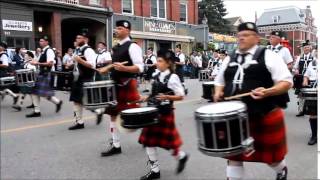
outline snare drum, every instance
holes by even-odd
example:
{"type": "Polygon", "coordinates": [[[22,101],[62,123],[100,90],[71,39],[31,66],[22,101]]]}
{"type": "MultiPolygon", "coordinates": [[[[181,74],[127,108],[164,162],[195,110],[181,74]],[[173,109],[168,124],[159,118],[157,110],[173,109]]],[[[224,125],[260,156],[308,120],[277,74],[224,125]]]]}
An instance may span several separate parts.
{"type": "Polygon", "coordinates": [[[199,73],[199,81],[205,81],[209,80],[209,78],[210,70],[200,70],[199,73]]]}
{"type": "Polygon", "coordinates": [[[124,128],[133,129],[143,128],[152,125],[156,124],[159,122],[158,115],[159,117],[158,109],[154,107],[144,107],[140,108],[134,108],[121,111],[120,115],[122,120],[122,125],[124,128]]]}
{"type": "Polygon", "coordinates": [[[70,91],[71,89],[72,84],[73,80],[73,73],[71,72],[66,72],[52,71],[51,74],[51,79],[50,86],[55,90],[66,91],[70,91]]]}
{"type": "Polygon", "coordinates": [[[241,154],[253,148],[253,139],[250,135],[249,130],[249,124],[246,105],[239,101],[231,101],[227,102],[221,102],[208,105],[198,108],[195,112],[195,118],[197,127],[198,141],[198,147],[201,152],[205,154],[210,156],[221,157],[226,157],[241,154]]]}
{"type": "Polygon", "coordinates": [[[13,76],[9,76],[11,77],[4,77],[0,78],[0,87],[3,88],[9,87],[15,84],[15,77],[13,76]]]}
{"type": "Polygon", "coordinates": [[[107,81],[87,82],[83,84],[83,106],[88,109],[95,109],[109,107],[110,103],[114,103],[115,100],[116,102],[116,96],[115,85],[114,81],[108,80],[110,81],[107,81]]]}
{"type": "Polygon", "coordinates": [[[212,81],[208,82],[204,82],[202,85],[203,89],[203,93],[202,98],[209,100],[212,100],[214,95],[214,82],[212,81]]]}
{"type": "Polygon", "coordinates": [[[303,109],[305,114],[310,115],[317,115],[317,88],[302,88],[301,91],[301,97],[304,101],[304,105],[303,109]]]}
{"type": "Polygon", "coordinates": [[[18,86],[28,86],[32,87],[35,86],[35,74],[34,70],[30,69],[19,69],[21,70],[16,70],[15,74],[16,80],[18,86]]]}

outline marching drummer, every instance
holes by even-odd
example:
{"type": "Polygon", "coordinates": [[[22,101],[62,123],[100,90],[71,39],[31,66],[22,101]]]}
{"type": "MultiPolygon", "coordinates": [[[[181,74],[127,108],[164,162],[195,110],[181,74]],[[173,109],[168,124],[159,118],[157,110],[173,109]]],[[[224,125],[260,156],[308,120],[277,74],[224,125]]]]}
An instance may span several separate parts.
{"type": "Polygon", "coordinates": [[[297,117],[305,115],[303,113],[303,106],[304,106],[303,102],[304,102],[301,98],[299,94],[300,92],[300,88],[302,87],[303,79],[303,75],[305,72],[310,62],[312,62],[314,58],[313,57],[311,54],[312,47],[311,46],[309,42],[309,40],[306,41],[306,42],[302,44],[303,48],[303,53],[302,55],[297,57],[297,60],[293,68],[294,75],[294,79],[296,88],[295,94],[298,94],[298,98],[299,98],[298,102],[299,110],[298,114],[296,115],[297,117]]]}
{"type": "MultiPolygon", "coordinates": [[[[176,173],[182,172],[188,159],[188,155],[184,152],[180,150],[181,144],[182,146],[182,141],[177,129],[175,126],[174,111],[173,102],[182,100],[185,94],[184,89],[180,80],[178,76],[174,72],[174,68],[175,56],[173,52],[168,50],[164,51],[158,51],[157,64],[157,68],[160,72],[154,76],[154,81],[152,85],[152,93],[147,99],[149,104],[155,105],[159,110],[159,124],[154,125],[147,127],[143,129],[138,142],[146,147],[146,152],[148,156],[151,167],[151,170],[145,175],[140,178],[142,180],[147,180],[156,179],[160,178],[160,172],[159,163],[157,155],[157,151],[156,147],[160,147],[168,150],[172,150],[172,155],[177,159],[178,163],[176,173]]],[[[146,100],[146,97],[141,99],[146,100]]]]}
{"type": "MultiPolygon", "coordinates": [[[[73,106],[75,118],[75,122],[74,125],[70,126],[69,129],[70,130],[84,129],[84,122],[82,118],[83,110],[83,104],[82,100],[83,96],[83,83],[93,81],[94,71],[95,66],[96,68],[96,54],[92,48],[88,44],[89,39],[88,38],[88,33],[85,31],[80,31],[76,37],[76,44],[79,48],[76,49],[76,53],[73,57],[75,63],[73,73],[74,77],[72,86],[71,88],[70,101],[73,101],[73,106]]],[[[101,123],[102,116],[102,112],[96,112],[97,116],[97,124],[101,123]]]]}
{"type": "MultiPolygon", "coordinates": [[[[145,73],[145,86],[147,86],[152,78],[152,74],[155,72],[156,66],[156,57],[153,52],[153,48],[151,47],[149,47],[147,51],[147,53],[145,61],[146,72],[145,73]]],[[[150,92],[148,91],[150,90],[146,89],[142,92],[150,92]]]]}
{"type": "MultiPolygon", "coordinates": [[[[7,47],[7,44],[4,42],[0,42],[0,78],[9,76],[9,63],[10,61],[9,56],[6,51],[7,47]]],[[[2,98],[6,95],[4,94],[8,94],[13,97],[14,101],[13,105],[14,103],[15,105],[18,99],[18,96],[13,92],[10,89],[6,88],[4,89],[0,89],[0,94],[2,97],[2,98]]]]}
{"type": "Polygon", "coordinates": [[[211,69],[212,70],[219,61],[220,59],[219,55],[220,51],[221,50],[217,49],[213,52],[213,56],[212,59],[209,60],[208,65],[208,69],[211,69]]]}
{"type": "Polygon", "coordinates": [[[62,100],[60,100],[56,97],[54,95],[54,91],[51,89],[50,84],[51,77],[50,73],[53,65],[54,65],[55,61],[55,55],[53,50],[49,45],[49,40],[47,36],[45,36],[41,38],[40,37],[39,44],[42,49],[42,53],[38,61],[36,60],[31,61],[30,64],[37,66],[39,66],[39,71],[31,97],[32,97],[32,102],[34,106],[34,110],[31,114],[27,114],[26,117],[28,118],[35,117],[39,117],[41,116],[40,107],[40,97],[44,97],[51,102],[56,105],[56,113],[58,113],[61,109],[62,104],[62,100]]]}
{"type": "Polygon", "coordinates": [[[267,49],[257,46],[260,39],[256,25],[250,22],[246,22],[238,26],[238,35],[239,46],[236,51],[236,55],[223,62],[222,67],[215,80],[215,87],[214,102],[219,101],[226,97],[241,93],[251,92],[250,95],[241,99],[247,106],[251,135],[254,139],[254,144],[255,150],[249,154],[245,154],[229,157],[226,171],[228,179],[242,179],[244,175],[243,161],[254,162],[262,162],[268,164],[276,173],[276,180],[285,180],[287,176],[287,168],[285,158],[287,151],[286,135],[284,119],[284,114],[278,103],[282,104],[285,100],[282,94],[288,91],[292,85],[292,76],[286,65],[279,56],[267,49]]]}
{"type": "Polygon", "coordinates": [[[220,50],[219,58],[218,62],[214,67],[212,71],[210,79],[214,79],[217,75],[220,69],[221,69],[222,63],[224,60],[229,58],[228,54],[227,56],[227,51],[225,50],[220,50]]]}
{"type": "Polygon", "coordinates": [[[280,44],[281,40],[281,39],[284,35],[285,34],[281,31],[272,31],[270,35],[269,41],[271,45],[267,46],[267,48],[276,53],[279,54],[285,63],[286,64],[287,64],[289,70],[291,70],[293,65],[293,59],[288,48],[283,46],[280,44]]]}
{"type": "MultiPolygon", "coordinates": [[[[316,56],[317,56],[317,52],[315,52],[315,56],[313,61],[309,64],[305,73],[304,76],[303,86],[306,87],[308,86],[312,88],[317,88],[318,80],[317,74],[318,72],[317,64],[318,64],[316,56]]],[[[313,145],[317,143],[317,101],[314,102],[314,103],[310,105],[310,111],[306,112],[306,114],[310,115],[309,121],[312,134],[308,142],[308,145],[313,145]]],[[[305,106],[307,105],[309,106],[306,101],[305,106]]]]}
{"type": "MultiPolygon", "coordinates": [[[[116,85],[116,93],[117,103],[116,107],[112,108],[107,108],[105,112],[111,116],[110,127],[110,131],[112,135],[112,142],[106,150],[101,153],[101,156],[110,156],[121,153],[120,139],[119,132],[115,124],[117,115],[123,110],[133,108],[139,107],[139,105],[131,102],[139,101],[140,95],[137,88],[138,86],[137,80],[136,78],[138,73],[142,73],[144,69],[143,57],[141,48],[135,43],[131,41],[130,37],[131,25],[130,21],[124,20],[120,20],[116,22],[115,36],[120,40],[118,44],[113,47],[112,61],[114,69],[111,73],[111,78],[115,81],[116,85]]],[[[107,73],[108,69],[101,68],[99,71],[103,74],[107,73]]]]}

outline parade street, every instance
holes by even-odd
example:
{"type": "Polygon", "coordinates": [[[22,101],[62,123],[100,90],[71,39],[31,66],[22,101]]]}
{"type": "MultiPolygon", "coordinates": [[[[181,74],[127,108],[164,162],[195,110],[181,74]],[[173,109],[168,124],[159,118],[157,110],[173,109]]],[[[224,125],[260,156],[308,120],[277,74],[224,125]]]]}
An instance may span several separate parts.
{"type": "MultiPolygon", "coordinates": [[[[56,94],[58,98],[63,100],[62,111],[56,114],[54,105],[45,99],[41,99],[41,118],[24,118],[31,110],[24,107],[32,103],[27,95],[22,111],[18,112],[11,108],[13,99],[7,95],[1,102],[1,179],[128,179],[138,179],[148,171],[147,158],[144,148],[137,141],[141,130],[131,133],[121,134],[122,154],[109,157],[100,157],[100,153],[105,149],[111,136],[108,130],[110,116],[104,115],[102,123],[97,126],[94,114],[86,110],[84,114],[85,125],[84,129],[69,131],[68,127],[74,123],[73,110],[72,105],[69,101],[69,93],[58,91],[56,94]]],[[[186,79],[186,85],[190,92],[183,101],[176,103],[176,124],[183,140],[182,149],[191,155],[183,174],[175,175],[176,162],[169,151],[159,150],[159,157],[161,172],[161,179],[167,180],[176,179],[197,179],[201,180],[210,179],[226,179],[225,169],[227,164],[225,159],[207,156],[198,151],[194,112],[197,108],[206,104],[206,100],[201,99],[202,85],[197,79],[186,79]]],[[[310,134],[308,116],[296,118],[297,110],[296,98],[291,89],[290,94],[291,101],[285,111],[288,146],[289,151],[286,157],[288,168],[288,179],[317,179],[317,145],[311,146],[307,145],[310,134]]],[[[245,163],[246,168],[245,179],[275,179],[275,172],[264,164],[250,163],[245,163]]],[[[140,91],[144,90],[140,86],[140,91]]]]}

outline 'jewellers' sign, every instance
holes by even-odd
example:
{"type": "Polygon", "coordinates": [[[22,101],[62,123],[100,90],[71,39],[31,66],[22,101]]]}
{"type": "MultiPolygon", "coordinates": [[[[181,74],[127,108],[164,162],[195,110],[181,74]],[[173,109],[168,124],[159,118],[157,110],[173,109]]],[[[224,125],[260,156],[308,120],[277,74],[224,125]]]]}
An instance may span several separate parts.
{"type": "Polygon", "coordinates": [[[27,21],[23,21],[7,20],[2,20],[2,22],[3,30],[7,30],[20,31],[32,31],[32,22],[27,21]]]}
{"type": "Polygon", "coordinates": [[[175,23],[171,22],[167,22],[154,20],[145,20],[144,24],[144,28],[145,32],[153,32],[160,33],[175,34],[176,30],[176,28],[175,23]]]}

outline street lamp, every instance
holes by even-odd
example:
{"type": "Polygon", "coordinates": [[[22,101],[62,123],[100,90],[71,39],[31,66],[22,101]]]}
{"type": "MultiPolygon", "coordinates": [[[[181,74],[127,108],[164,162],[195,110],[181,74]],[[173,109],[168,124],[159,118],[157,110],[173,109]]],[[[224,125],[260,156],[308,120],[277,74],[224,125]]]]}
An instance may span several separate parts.
{"type": "Polygon", "coordinates": [[[202,20],[203,27],[204,31],[203,36],[204,34],[203,38],[204,36],[203,42],[203,46],[204,50],[207,49],[206,42],[206,35],[205,35],[207,23],[208,23],[208,20],[205,14],[204,15],[204,16],[202,20]]]}

